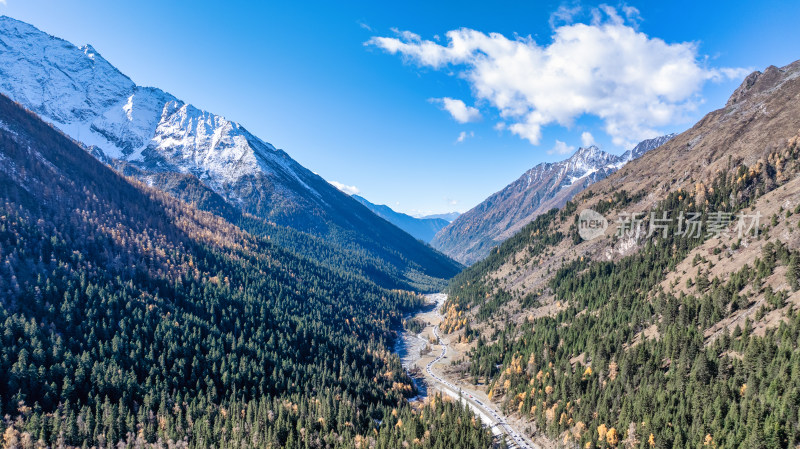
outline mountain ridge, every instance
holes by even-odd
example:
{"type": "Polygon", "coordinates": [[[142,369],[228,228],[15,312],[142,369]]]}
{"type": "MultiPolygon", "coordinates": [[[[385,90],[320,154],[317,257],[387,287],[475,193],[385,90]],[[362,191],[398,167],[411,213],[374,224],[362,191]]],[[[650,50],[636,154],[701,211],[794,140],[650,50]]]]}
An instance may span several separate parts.
{"type": "Polygon", "coordinates": [[[461,215],[461,213],[453,211],[453,212],[434,214],[423,215],[415,216],[415,218],[430,219],[440,218],[446,220],[449,224],[461,215]]]}
{"type": "Polygon", "coordinates": [[[524,173],[515,181],[492,195],[469,211],[465,212],[438,233],[431,242],[432,246],[460,262],[469,265],[485,257],[492,248],[515,233],[538,216],[555,207],[560,207],[580,191],[620,169],[623,165],[670,140],[675,134],[671,134],[643,141],[633,148],[618,156],[603,151],[594,145],[580,148],[568,158],[559,162],[547,162],[538,164],[524,173]]]}
{"type": "Polygon", "coordinates": [[[419,218],[395,211],[390,207],[386,205],[378,205],[370,202],[364,198],[358,195],[351,196],[376,214],[423,242],[428,243],[436,234],[440,230],[451,223],[442,218],[419,218]]]}

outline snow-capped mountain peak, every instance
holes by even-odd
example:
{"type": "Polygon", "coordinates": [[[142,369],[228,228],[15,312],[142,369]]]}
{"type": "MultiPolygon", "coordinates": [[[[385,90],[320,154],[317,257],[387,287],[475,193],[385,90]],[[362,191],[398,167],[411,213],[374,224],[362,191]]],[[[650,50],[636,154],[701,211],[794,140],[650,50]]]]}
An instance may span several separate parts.
{"type": "Polygon", "coordinates": [[[579,148],[568,160],[560,162],[569,170],[574,172],[585,171],[585,172],[596,171],[605,168],[610,168],[614,166],[619,162],[617,157],[601,150],[595,145],[579,148]]]}
{"type": "Polygon", "coordinates": [[[598,157],[596,156],[606,154],[595,145],[589,145],[591,146],[581,147],[568,159],[571,160],[584,159],[598,157]]]}
{"type": "Polygon", "coordinates": [[[463,263],[470,264],[484,257],[491,249],[539,215],[554,207],[561,207],[576,194],[588,186],[607,177],[632,160],[670,140],[674,134],[644,141],[622,155],[618,156],[606,152],[594,145],[580,148],[567,159],[552,163],[541,163],[524,173],[520,178],[461,216],[439,232],[431,242],[434,247],[463,263]]]}
{"type": "Polygon", "coordinates": [[[80,47],[49,35],[28,24],[3,16],[0,23],[0,91],[35,112],[72,137],[97,150],[108,158],[131,162],[150,170],[192,173],[205,180],[214,190],[224,194],[222,187],[249,175],[274,173],[277,169],[290,177],[299,179],[287,163],[286,158],[271,145],[255,137],[238,124],[222,117],[196,108],[159,89],[139,86],[112,65],[91,45],[80,47]]]}
{"type": "Polygon", "coordinates": [[[621,157],[621,161],[625,163],[638,158],[647,152],[664,144],[676,136],[676,134],[674,133],[669,134],[645,140],[636,145],[633,149],[626,151],[621,157]]]}
{"type": "Polygon", "coordinates": [[[109,107],[134,89],[134,83],[105,60],[90,46],[79,48],[63,40],[50,36],[27,24],[2,15],[0,24],[0,90],[16,101],[55,123],[66,124],[90,121],[100,111],[109,107]]]}

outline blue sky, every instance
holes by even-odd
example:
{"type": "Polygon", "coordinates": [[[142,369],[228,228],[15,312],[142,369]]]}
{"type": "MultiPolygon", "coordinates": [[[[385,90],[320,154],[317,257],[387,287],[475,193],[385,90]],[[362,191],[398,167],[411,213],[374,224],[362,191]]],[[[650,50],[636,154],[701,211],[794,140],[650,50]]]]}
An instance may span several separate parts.
{"type": "Polygon", "coordinates": [[[87,0],[0,0],[0,12],[79,45],[91,43],[104,57],[139,84],[157,86],[192,104],[239,122],[327,179],[357,188],[368,199],[410,214],[468,210],[539,162],[564,159],[565,152],[591,140],[607,151],[622,153],[632,141],[648,133],[682,131],[711,110],[721,107],[747,70],[787,64],[800,57],[800,48],[790,34],[800,13],[799,2],[634,2],[623,4],[581,2],[404,2],[390,5],[379,2],[333,2],[153,1],[119,2],[87,0]],[[678,67],[668,79],[624,81],[605,79],[626,67],[609,56],[600,69],[584,73],[578,68],[598,52],[620,56],[635,67],[644,59],[649,68],[678,67]],[[453,40],[465,38],[471,43],[466,55],[453,52],[453,40]],[[659,85],[650,96],[633,100],[642,85],[659,85]],[[552,46],[557,32],[574,40],[562,46],[552,46]],[[618,43],[595,38],[611,35],[619,37],[618,43]],[[655,99],[665,101],[661,108],[650,107],[655,99]],[[558,67],[565,67],[569,76],[561,76],[558,67]],[[460,36],[446,33],[464,29],[460,36]]]}

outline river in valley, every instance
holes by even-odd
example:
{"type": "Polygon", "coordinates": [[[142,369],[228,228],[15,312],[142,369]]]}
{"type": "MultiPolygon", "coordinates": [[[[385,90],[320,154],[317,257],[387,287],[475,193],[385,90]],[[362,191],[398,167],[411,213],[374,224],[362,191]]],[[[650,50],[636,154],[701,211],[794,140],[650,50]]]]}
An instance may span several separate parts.
{"type": "Polygon", "coordinates": [[[412,377],[418,390],[418,396],[410,400],[421,400],[428,396],[428,389],[441,393],[461,402],[473,410],[476,414],[493,433],[506,442],[508,448],[539,449],[538,445],[534,443],[515,426],[508,417],[495,407],[484,393],[461,381],[448,378],[435,366],[451,362],[459,353],[451,347],[449,339],[439,334],[438,325],[442,318],[440,310],[447,297],[446,293],[427,294],[428,303],[424,308],[406,317],[406,319],[417,318],[427,325],[420,334],[415,334],[402,329],[398,330],[400,337],[395,344],[394,351],[401,359],[402,364],[412,377]]]}
{"type": "MultiPolygon", "coordinates": [[[[428,339],[422,334],[415,334],[403,329],[399,329],[400,337],[395,344],[394,351],[400,358],[403,367],[411,374],[419,393],[415,399],[424,399],[427,395],[427,384],[424,379],[420,368],[416,364],[422,357],[422,352],[429,344],[428,339]]],[[[425,295],[428,301],[426,306],[420,310],[406,317],[406,319],[411,319],[425,314],[432,313],[443,304],[448,295],[441,293],[430,294],[425,295]]]]}

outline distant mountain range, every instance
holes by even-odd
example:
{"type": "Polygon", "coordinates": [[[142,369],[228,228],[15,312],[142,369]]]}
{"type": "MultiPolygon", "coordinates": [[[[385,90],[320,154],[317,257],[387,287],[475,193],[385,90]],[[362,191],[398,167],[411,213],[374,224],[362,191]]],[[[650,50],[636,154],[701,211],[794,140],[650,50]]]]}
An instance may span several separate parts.
{"type": "Polygon", "coordinates": [[[674,133],[641,142],[632,149],[618,156],[604,152],[594,145],[578,149],[570,158],[560,162],[539,164],[526,172],[517,180],[456,219],[449,225],[438,232],[431,242],[432,246],[460,262],[469,265],[485,257],[490,250],[549,209],[562,206],[575,195],[590,185],[605,178],[630,161],[674,138],[674,133]]]}
{"type": "Polygon", "coordinates": [[[450,213],[435,214],[427,215],[423,215],[415,218],[430,219],[434,219],[438,218],[443,219],[450,223],[456,219],[461,215],[459,212],[448,212],[450,213]]]}
{"type": "MultiPolygon", "coordinates": [[[[78,47],[47,34],[28,24],[3,16],[0,20],[0,91],[84,145],[98,158],[122,171],[207,210],[216,210],[228,204],[269,224],[285,226],[323,240],[324,244],[373,259],[381,283],[387,287],[422,288],[454,275],[460,268],[458,264],[373,214],[365,207],[292,159],[288,154],[255,136],[237,123],[197,108],[157,88],[138,86],[107,61],[91,46],[78,47]]],[[[316,257],[317,253],[306,251],[305,256],[316,257]]]]}
{"type": "MultiPolygon", "coordinates": [[[[353,195],[354,198],[382,218],[398,227],[418,239],[427,243],[443,228],[451,222],[443,218],[433,217],[426,217],[418,218],[405,214],[397,212],[385,205],[377,205],[370,202],[361,196],[353,195]]],[[[452,214],[445,214],[444,215],[449,216],[452,214]]]]}

